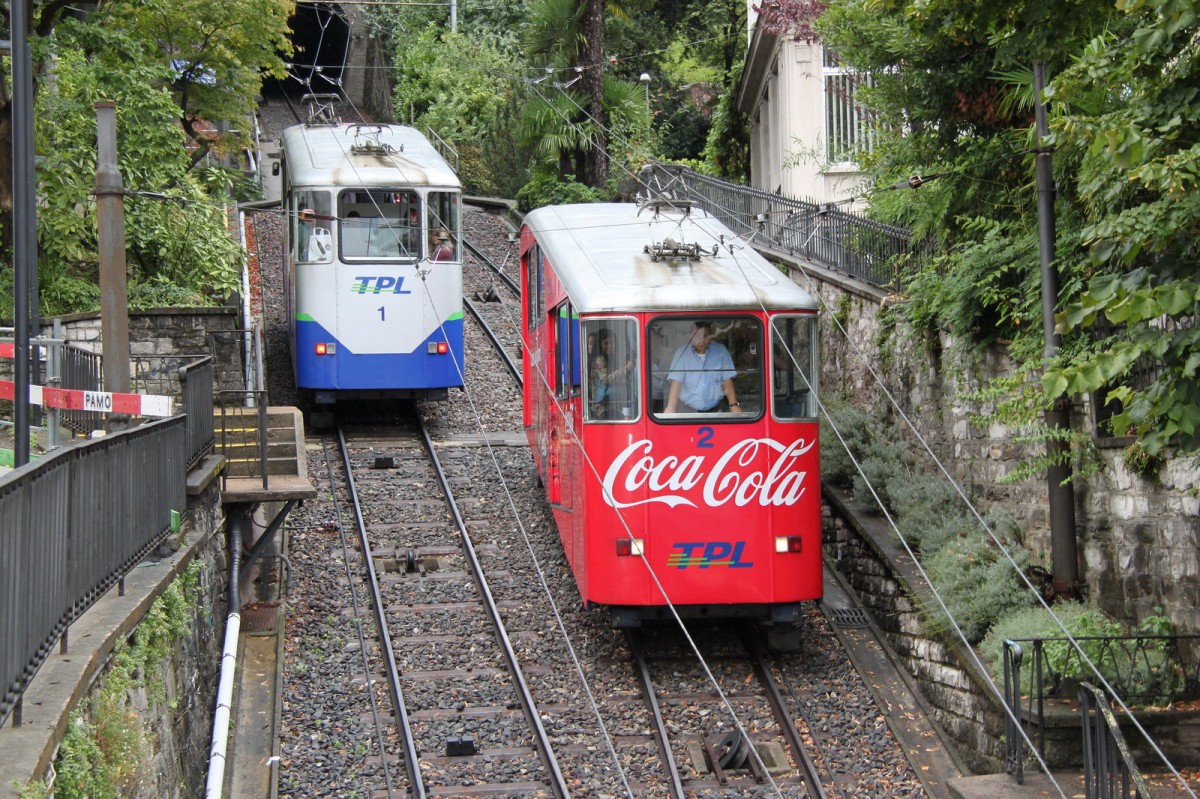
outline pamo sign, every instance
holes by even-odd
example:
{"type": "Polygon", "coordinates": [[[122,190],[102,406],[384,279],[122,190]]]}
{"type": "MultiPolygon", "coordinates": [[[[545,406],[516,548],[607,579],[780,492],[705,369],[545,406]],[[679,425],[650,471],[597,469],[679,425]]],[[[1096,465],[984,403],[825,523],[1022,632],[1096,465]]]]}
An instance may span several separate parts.
{"type": "Polygon", "coordinates": [[[792,506],[805,494],[808,459],[804,457],[817,442],[800,439],[786,444],[767,438],[748,438],[734,444],[722,454],[654,457],[652,441],[645,439],[630,444],[610,465],[604,477],[604,496],[607,503],[616,509],[651,503],[662,503],[672,507],[682,505],[698,507],[700,502],[709,507],[720,507],[732,501],[738,507],[753,504],[764,506],[792,506]],[[766,469],[755,463],[770,463],[766,469]]]}

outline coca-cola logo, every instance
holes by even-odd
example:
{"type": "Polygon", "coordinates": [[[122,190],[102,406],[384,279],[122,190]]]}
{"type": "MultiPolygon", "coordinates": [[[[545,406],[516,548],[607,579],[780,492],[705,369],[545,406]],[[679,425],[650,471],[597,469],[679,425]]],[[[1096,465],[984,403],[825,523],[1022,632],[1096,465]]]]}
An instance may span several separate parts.
{"type": "Polygon", "coordinates": [[[762,506],[792,506],[804,495],[807,459],[803,457],[817,442],[800,439],[787,444],[768,438],[748,438],[738,442],[716,458],[699,454],[680,457],[673,454],[656,459],[652,440],[645,439],[632,443],[613,460],[604,477],[604,500],[613,508],[625,508],[650,503],[662,503],[672,507],[683,505],[697,507],[693,498],[699,485],[701,502],[710,507],[718,507],[730,502],[740,507],[755,503],[762,506]],[[767,470],[754,465],[768,454],[763,448],[779,453],[767,470]]]}

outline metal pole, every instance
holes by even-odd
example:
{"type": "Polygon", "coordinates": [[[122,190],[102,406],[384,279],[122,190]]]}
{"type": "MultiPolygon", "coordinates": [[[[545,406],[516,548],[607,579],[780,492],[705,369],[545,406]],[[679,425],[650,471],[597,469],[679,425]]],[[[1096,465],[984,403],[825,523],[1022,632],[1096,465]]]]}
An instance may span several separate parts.
{"type": "MultiPolygon", "coordinates": [[[[1054,210],[1055,190],[1052,167],[1052,149],[1044,144],[1048,134],[1048,122],[1043,97],[1045,82],[1045,63],[1039,62],[1034,67],[1035,119],[1037,138],[1036,163],[1037,206],[1042,288],[1042,312],[1045,342],[1044,357],[1047,362],[1057,356],[1061,340],[1055,329],[1054,313],[1057,305],[1059,282],[1055,259],[1055,221],[1054,210]]],[[[1048,468],[1048,493],[1050,517],[1052,557],[1052,585],[1057,596],[1076,597],[1078,587],[1075,510],[1072,484],[1066,482],[1071,476],[1069,444],[1059,438],[1047,442],[1048,455],[1056,462],[1048,468]]],[[[1070,407],[1068,397],[1059,397],[1044,415],[1047,426],[1053,430],[1070,430],[1070,407]]]]}
{"type": "Polygon", "coordinates": [[[108,101],[96,102],[98,155],[95,192],[97,208],[102,337],[103,370],[105,390],[114,393],[130,393],[128,309],[124,222],[124,189],[116,158],[115,103],[108,101]]]}
{"type": "Polygon", "coordinates": [[[33,87],[31,54],[28,40],[29,0],[13,0],[10,6],[10,24],[12,40],[11,56],[13,77],[12,124],[13,223],[15,337],[14,464],[17,468],[28,463],[30,455],[30,417],[29,394],[31,367],[29,356],[30,330],[30,286],[37,283],[36,232],[36,202],[33,135],[33,87]]]}
{"type": "Polygon", "coordinates": [[[457,32],[457,0],[450,0],[451,30],[452,34],[457,32]]]}

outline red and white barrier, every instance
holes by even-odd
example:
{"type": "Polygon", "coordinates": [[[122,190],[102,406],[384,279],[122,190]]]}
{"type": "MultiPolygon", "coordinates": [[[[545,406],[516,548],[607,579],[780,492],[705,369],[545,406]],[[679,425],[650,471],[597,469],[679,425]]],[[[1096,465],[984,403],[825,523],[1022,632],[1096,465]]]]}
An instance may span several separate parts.
{"type": "MultiPolygon", "coordinates": [[[[98,392],[70,389],[60,389],[35,385],[30,385],[29,390],[29,403],[40,406],[63,409],[91,411],[149,417],[167,417],[173,415],[172,398],[168,396],[98,392]]],[[[14,381],[0,380],[0,399],[15,400],[15,385],[14,381]]]]}

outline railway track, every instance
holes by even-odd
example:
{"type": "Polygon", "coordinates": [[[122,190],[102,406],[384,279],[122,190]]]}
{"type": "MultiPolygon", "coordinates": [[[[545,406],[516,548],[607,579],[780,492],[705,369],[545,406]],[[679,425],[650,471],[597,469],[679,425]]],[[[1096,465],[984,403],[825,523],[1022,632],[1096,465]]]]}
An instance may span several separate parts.
{"type": "MultiPolygon", "coordinates": [[[[362,555],[395,724],[394,729],[403,754],[409,796],[454,795],[466,778],[472,787],[469,793],[568,796],[568,791],[527,684],[483,563],[497,554],[493,546],[476,547],[461,504],[479,504],[481,496],[457,497],[427,430],[418,416],[411,424],[374,428],[338,428],[336,442],[362,555]],[[484,765],[503,760],[504,768],[488,769],[484,765]],[[514,770],[524,778],[514,782],[510,777],[514,770]]],[[[503,568],[492,570],[492,577],[506,578],[503,568]]]]}
{"type": "MultiPolygon", "coordinates": [[[[475,321],[466,326],[468,392],[408,409],[352,406],[345,428],[348,469],[332,440],[309,437],[309,468],[329,498],[298,511],[290,547],[299,583],[287,639],[289,710],[285,711],[280,796],[457,796],[688,797],[922,795],[918,784],[887,740],[886,725],[818,610],[801,625],[799,652],[753,659],[740,633],[693,625],[694,651],[675,627],[656,628],[632,642],[608,626],[607,612],[582,608],[521,430],[520,395],[512,376],[519,358],[520,305],[512,287],[470,250],[463,291],[494,331],[489,337],[475,321]],[[448,507],[426,450],[435,451],[459,511],[448,507]],[[338,485],[342,473],[353,474],[362,522],[353,521],[349,489],[338,485]],[[382,611],[367,611],[372,584],[377,584],[382,611]],[[469,548],[482,567],[484,578],[471,577],[469,548]],[[514,367],[495,354],[493,339],[501,343],[514,367]],[[484,610],[486,593],[494,600],[496,621],[484,610]],[[416,431],[416,414],[426,422],[426,440],[416,431]],[[725,740],[740,725],[747,738],[725,740]],[[398,671],[389,677],[388,652],[398,671]],[[340,528],[346,544],[333,543],[340,528]]],[[[493,264],[516,274],[506,231],[471,211],[466,220],[468,235],[493,264]]]]}

